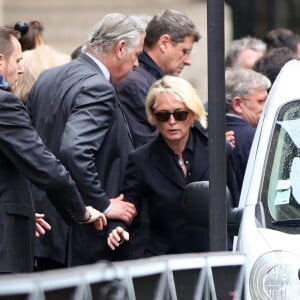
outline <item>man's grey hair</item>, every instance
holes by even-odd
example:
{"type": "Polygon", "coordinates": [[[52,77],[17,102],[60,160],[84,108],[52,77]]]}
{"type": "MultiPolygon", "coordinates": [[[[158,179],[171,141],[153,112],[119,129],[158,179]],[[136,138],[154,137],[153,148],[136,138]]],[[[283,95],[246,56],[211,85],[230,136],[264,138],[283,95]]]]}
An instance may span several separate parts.
{"type": "Polygon", "coordinates": [[[146,30],[148,23],[149,23],[153,16],[149,15],[141,14],[143,15],[130,15],[130,17],[134,19],[139,25],[139,26],[145,30],[146,30]]]}
{"type": "Polygon", "coordinates": [[[270,80],[266,76],[251,69],[243,68],[234,68],[226,70],[225,75],[225,92],[226,108],[226,112],[229,112],[231,109],[231,105],[233,98],[238,97],[246,97],[254,90],[267,90],[270,88],[271,84],[270,80]]]}
{"type": "Polygon", "coordinates": [[[201,37],[195,25],[187,16],[180,12],[172,9],[168,9],[161,13],[155,15],[150,21],[146,29],[146,36],[144,42],[145,48],[151,49],[155,45],[162,35],[167,34],[171,37],[171,39],[174,43],[178,43],[183,42],[185,38],[190,36],[194,38],[194,42],[198,42],[201,37]]]}
{"type": "Polygon", "coordinates": [[[228,67],[237,67],[238,58],[241,51],[248,49],[259,51],[263,53],[266,51],[266,44],[261,40],[256,38],[250,37],[246,37],[232,41],[230,47],[227,52],[225,60],[225,66],[228,67]]]}
{"type": "Polygon", "coordinates": [[[141,26],[134,19],[129,16],[124,15],[119,13],[112,13],[104,16],[94,27],[92,31],[89,36],[88,40],[83,47],[83,52],[91,52],[97,55],[102,56],[108,54],[115,45],[121,40],[125,40],[127,44],[127,50],[129,51],[136,47],[139,43],[141,34],[144,34],[145,32],[141,26]]]}

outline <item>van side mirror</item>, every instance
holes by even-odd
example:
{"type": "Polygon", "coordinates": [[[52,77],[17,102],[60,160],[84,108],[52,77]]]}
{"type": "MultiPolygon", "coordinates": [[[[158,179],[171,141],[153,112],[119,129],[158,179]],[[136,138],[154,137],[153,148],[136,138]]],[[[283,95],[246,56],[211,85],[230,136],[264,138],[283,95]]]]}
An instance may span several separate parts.
{"type": "MultiPolygon", "coordinates": [[[[187,221],[192,225],[199,228],[209,228],[209,181],[196,181],[198,182],[193,182],[187,185],[184,196],[184,208],[186,216],[187,221]]],[[[232,236],[237,235],[239,228],[242,216],[242,208],[233,207],[232,200],[230,192],[228,188],[226,188],[227,217],[227,226],[228,234],[232,236]]]]}

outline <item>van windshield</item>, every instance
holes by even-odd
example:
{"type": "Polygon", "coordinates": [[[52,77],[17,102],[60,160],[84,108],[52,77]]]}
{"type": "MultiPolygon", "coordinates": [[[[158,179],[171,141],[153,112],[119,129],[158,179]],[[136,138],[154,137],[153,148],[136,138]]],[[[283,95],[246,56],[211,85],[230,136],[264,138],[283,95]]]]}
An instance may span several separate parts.
{"type": "Polygon", "coordinates": [[[272,228],[276,227],[276,229],[291,233],[291,232],[300,233],[300,99],[289,103],[283,106],[278,113],[272,136],[271,142],[269,146],[269,153],[265,169],[266,177],[265,175],[262,189],[262,200],[266,214],[266,219],[267,227],[272,228]],[[294,227],[293,231],[290,227],[294,227]],[[282,226],[282,229],[277,228],[282,226]],[[283,229],[287,227],[290,229],[283,229]]]}

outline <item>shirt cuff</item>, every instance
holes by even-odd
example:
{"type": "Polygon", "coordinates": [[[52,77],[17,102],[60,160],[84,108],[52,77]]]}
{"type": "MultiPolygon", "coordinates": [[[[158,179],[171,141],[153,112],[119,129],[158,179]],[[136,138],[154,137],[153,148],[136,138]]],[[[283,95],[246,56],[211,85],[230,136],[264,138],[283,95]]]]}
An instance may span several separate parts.
{"type": "Polygon", "coordinates": [[[105,209],[103,213],[106,214],[108,213],[111,207],[111,204],[109,204],[109,206],[105,209]]]}

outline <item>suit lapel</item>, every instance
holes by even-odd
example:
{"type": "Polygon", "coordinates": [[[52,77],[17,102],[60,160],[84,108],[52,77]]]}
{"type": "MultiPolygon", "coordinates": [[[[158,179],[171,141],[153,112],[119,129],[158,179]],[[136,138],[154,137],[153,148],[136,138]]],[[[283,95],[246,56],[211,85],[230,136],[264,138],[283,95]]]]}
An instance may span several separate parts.
{"type": "Polygon", "coordinates": [[[208,146],[208,138],[207,134],[203,128],[198,124],[200,123],[195,123],[194,127],[190,130],[193,132],[194,140],[193,166],[192,167],[192,176],[191,181],[208,180],[209,161],[208,146]]]}
{"type": "MultiPolygon", "coordinates": [[[[186,179],[182,173],[182,172],[176,165],[173,158],[164,142],[161,137],[160,137],[155,140],[153,151],[153,158],[152,162],[155,167],[175,184],[180,187],[184,189],[186,187],[187,183],[186,179]]],[[[192,130],[194,133],[194,150],[193,157],[192,176],[191,181],[209,180],[208,149],[208,140],[207,135],[197,128],[193,128],[192,130]]]]}
{"type": "Polygon", "coordinates": [[[129,126],[127,120],[126,116],[124,112],[121,104],[118,97],[118,92],[115,88],[116,97],[118,105],[119,108],[123,117],[124,123],[129,137],[131,142],[133,143],[131,144],[135,144],[133,142],[133,140],[129,126]]]}
{"type": "Polygon", "coordinates": [[[88,63],[88,65],[89,65],[93,68],[94,68],[97,73],[99,73],[105,78],[103,73],[99,66],[96,63],[93,59],[86,54],[84,53],[83,53],[79,56],[78,60],[85,64],[88,63]]]}
{"type": "MultiPolygon", "coordinates": [[[[113,87],[114,89],[117,102],[118,106],[123,118],[124,124],[126,128],[128,135],[132,144],[133,144],[133,140],[128,124],[127,120],[121,105],[118,98],[118,91],[113,87]]],[[[87,62],[92,66],[94,67],[96,71],[98,71],[104,78],[104,75],[102,71],[98,65],[87,55],[82,53],[78,59],[87,62]]]]}
{"type": "Polygon", "coordinates": [[[153,161],[153,165],[163,174],[168,178],[176,185],[184,189],[186,185],[186,180],[182,172],[176,165],[172,156],[167,147],[163,141],[161,137],[159,137],[154,144],[153,153],[153,157],[152,155],[153,161]]]}
{"type": "Polygon", "coordinates": [[[197,138],[195,140],[195,148],[198,151],[194,151],[193,161],[192,172],[192,176],[191,181],[208,180],[208,166],[208,147],[197,138]]]}

